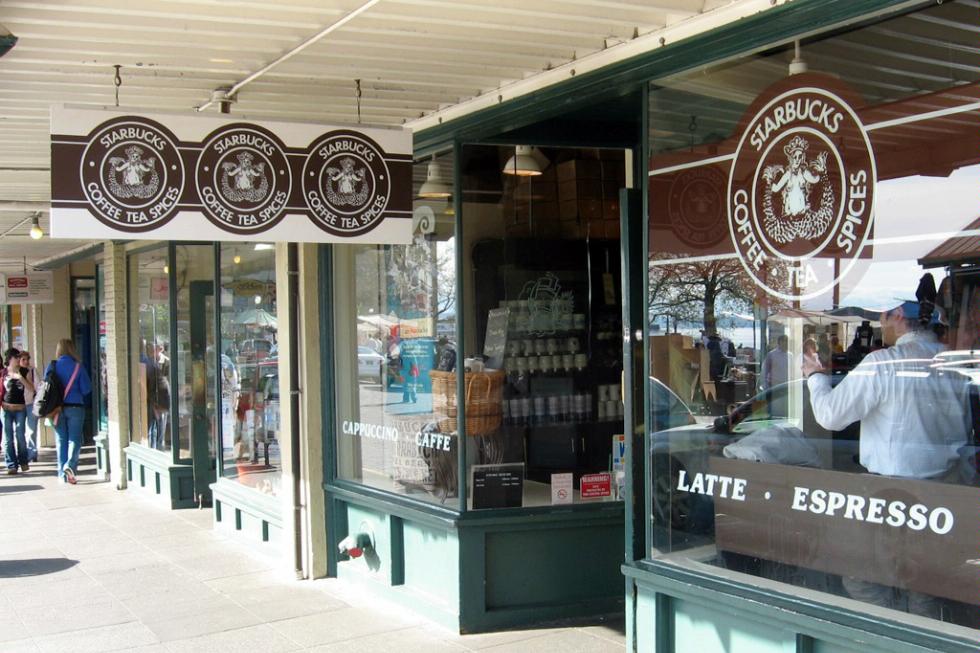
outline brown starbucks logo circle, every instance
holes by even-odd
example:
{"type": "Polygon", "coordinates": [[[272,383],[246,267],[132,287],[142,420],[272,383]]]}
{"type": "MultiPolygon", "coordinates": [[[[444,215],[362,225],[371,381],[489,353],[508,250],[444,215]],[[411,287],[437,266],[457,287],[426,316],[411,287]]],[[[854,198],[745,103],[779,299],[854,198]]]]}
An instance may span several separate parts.
{"type": "Polygon", "coordinates": [[[208,218],[221,229],[235,233],[250,233],[263,231],[273,226],[282,218],[292,187],[291,172],[282,142],[268,130],[253,124],[228,124],[214,131],[205,140],[197,163],[196,180],[203,209],[208,218]]]}
{"type": "Polygon", "coordinates": [[[80,170],[83,191],[93,214],[102,222],[113,228],[134,232],[148,231],[165,224],[175,214],[184,186],[184,165],[176,145],[177,139],[163,126],[149,119],[137,117],[123,117],[108,121],[95,129],[82,155],[80,170]]]}
{"type": "Polygon", "coordinates": [[[864,246],[872,226],[876,171],[874,153],[863,126],[853,109],[839,96],[823,88],[803,87],[784,92],[766,103],[749,121],[740,140],[730,172],[726,201],[730,236],[744,269],[768,293],[791,301],[816,297],[835,286],[852,268],[864,246]]]}
{"type": "Polygon", "coordinates": [[[678,173],[671,183],[668,194],[668,211],[673,231],[682,242],[693,247],[702,248],[715,245],[724,238],[723,219],[725,208],[725,192],[726,180],[722,172],[710,165],[686,169],[678,173]]]}
{"type": "Polygon", "coordinates": [[[329,233],[341,236],[356,236],[370,231],[380,223],[391,194],[390,173],[381,148],[373,140],[355,132],[340,130],[329,133],[312,145],[303,170],[303,194],[315,223],[329,233]]]}

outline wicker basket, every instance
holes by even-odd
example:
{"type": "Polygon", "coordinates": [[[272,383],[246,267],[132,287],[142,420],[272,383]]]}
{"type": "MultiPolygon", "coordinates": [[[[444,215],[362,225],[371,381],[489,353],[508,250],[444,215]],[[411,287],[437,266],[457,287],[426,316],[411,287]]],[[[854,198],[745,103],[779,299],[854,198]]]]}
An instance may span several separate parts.
{"type": "MultiPolygon", "coordinates": [[[[505,372],[498,370],[480,372],[467,372],[464,379],[466,391],[465,399],[466,431],[467,436],[481,436],[494,432],[500,427],[502,420],[503,383],[505,378],[505,372]]],[[[443,433],[454,433],[458,431],[457,373],[433,370],[429,372],[432,381],[433,411],[436,415],[439,430],[443,433]]]]}

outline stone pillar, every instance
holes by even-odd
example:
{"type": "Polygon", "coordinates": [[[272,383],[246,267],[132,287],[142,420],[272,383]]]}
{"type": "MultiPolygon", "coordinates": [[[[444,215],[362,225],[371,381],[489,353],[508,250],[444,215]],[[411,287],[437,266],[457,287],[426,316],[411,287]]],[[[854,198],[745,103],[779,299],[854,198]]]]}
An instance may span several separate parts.
{"type": "Polygon", "coordinates": [[[302,517],[303,559],[301,563],[305,575],[310,578],[326,576],[326,553],[325,504],[323,488],[323,453],[322,404],[320,396],[322,370],[320,344],[318,257],[319,246],[315,244],[298,244],[298,301],[288,295],[288,266],[287,245],[280,243],[277,247],[276,269],[278,337],[280,388],[280,444],[283,467],[281,494],[282,501],[284,559],[295,562],[294,545],[295,539],[293,488],[290,462],[292,422],[289,402],[293,392],[298,391],[300,399],[301,494],[300,509],[302,517]],[[299,342],[291,342],[289,336],[289,309],[294,300],[299,306],[299,342]],[[299,347],[299,386],[294,388],[290,384],[289,364],[291,347],[299,347]]]}
{"type": "Polygon", "coordinates": [[[107,240],[103,248],[104,292],[106,307],[106,367],[108,391],[108,423],[107,444],[109,453],[111,480],[118,489],[125,489],[127,482],[125,448],[130,442],[130,399],[128,375],[127,269],[125,252],[122,245],[107,240]]]}

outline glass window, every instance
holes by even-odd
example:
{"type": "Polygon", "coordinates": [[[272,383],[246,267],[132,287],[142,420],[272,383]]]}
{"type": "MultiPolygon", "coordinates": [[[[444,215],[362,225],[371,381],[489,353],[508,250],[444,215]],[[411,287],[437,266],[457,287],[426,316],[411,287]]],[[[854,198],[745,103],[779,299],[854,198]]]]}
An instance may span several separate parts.
{"type": "MultiPolygon", "coordinates": [[[[217,411],[213,399],[218,384],[215,367],[216,353],[214,328],[216,316],[214,305],[214,247],[211,243],[175,246],[176,272],[176,306],[177,340],[174,347],[170,347],[168,339],[158,340],[156,346],[156,358],[162,374],[173,378],[177,402],[177,412],[175,428],[180,459],[191,459],[192,442],[198,437],[206,439],[208,457],[214,470],[214,436],[217,431],[217,411]],[[171,357],[176,359],[176,365],[171,375],[171,357]]],[[[194,451],[195,456],[204,455],[205,451],[203,447],[194,451]]]]}
{"type": "Polygon", "coordinates": [[[469,508],[501,508],[618,500],[623,479],[620,452],[623,441],[622,360],[622,326],[619,190],[625,186],[625,153],[621,150],[573,149],[475,145],[463,147],[462,269],[469,270],[463,293],[466,331],[462,346],[470,372],[465,376],[469,508]]]}
{"type": "Polygon", "coordinates": [[[282,469],[279,444],[281,403],[278,364],[278,332],[275,273],[275,251],[273,245],[262,243],[222,244],[220,265],[221,405],[222,476],[272,495],[278,494],[282,469]]]}
{"type": "Polygon", "coordinates": [[[978,346],[980,171],[980,68],[974,44],[975,15],[955,2],[801,44],[799,57],[809,70],[803,74],[792,49],[780,49],[650,85],[649,237],[649,452],[652,471],[650,543],[652,557],[687,565],[709,565],[976,628],[980,570],[970,563],[979,547],[977,505],[978,346]]]}
{"type": "MultiPolygon", "coordinates": [[[[337,392],[337,477],[427,501],[451,504],[458,494],[457,436],[445,408],[448,377],[455,364],[456,334],[456,242],[451,200],[439,192],[440,197],[420,198],[415,204],[415,231],[412,245],[345,245],[333,247],[335,295],[334,301],[337,392]]],[[[435,159],[442,179],[451,179],[453,167],[450,156],[435,159]]],[[[430,161],[415,165],[415,188],[420,191],[426,179],[430,161]]]]}
{"type": "Polygon", "coordinates": [[[10,320],[12,336],[11,339],[11,346],[19,350],[27,349],[27,337],[25,325],[25,306],[20,304],[10,304],[10,320]]]}
{"type": "Polygon", "coordinates": [[[170,451],[172,446],[170,431],[170,393],[169,358],[161,358],[158,352],[165,351],[171,333],[169,280],[170,270],[166,246],[133,254],[129,258],[129,290],[131,409],[130,440],[158,450],[170,451]]]}
{"type": "Polygon", "coordinates": [[[104,265],[98,265],[96,271],[98,306],[98,335],[97,339],[98,359],[98,416],[98,431],[105,433],[108,429],[108,379],[106,359],[107,353],[107,308],[105,294],[104,265]]]}

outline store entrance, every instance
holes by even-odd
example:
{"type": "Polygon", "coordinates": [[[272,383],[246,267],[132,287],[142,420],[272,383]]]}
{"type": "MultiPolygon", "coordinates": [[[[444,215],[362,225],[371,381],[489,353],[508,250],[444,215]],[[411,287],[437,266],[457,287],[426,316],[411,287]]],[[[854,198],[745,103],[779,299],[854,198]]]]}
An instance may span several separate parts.
{"type": "Polygon", "coordinates": [[[209,365],[208,351],[213,352],[214,322],[214,283],[206,281],[191,282],[190,297],[190,339],[192,408],[191,413],[191,447],[193,464],[195,493],[203,505],[211,504],[210,484],[216,480],[216,469],[214,440],[216,432],[214,402],[215,382],[214,365],[209,365]]]}
{"type": "Polygon", "coordinates": [[[177,290],[176,353],[178,362],[176,369],[177,436],[180,444],[182,462],[192,464],[194,495],[199,505],[210,505],[212,500],[210,485],[216,481],[215,439],[217,432],[217,381],[214,361],[216,324],[214,270],[214,246],[206,245],[177,245],[177,290]]]}

